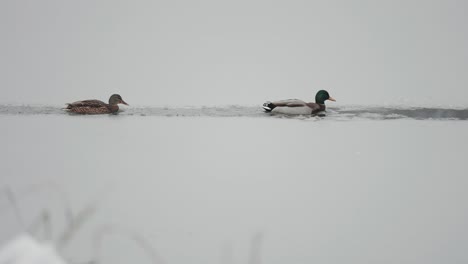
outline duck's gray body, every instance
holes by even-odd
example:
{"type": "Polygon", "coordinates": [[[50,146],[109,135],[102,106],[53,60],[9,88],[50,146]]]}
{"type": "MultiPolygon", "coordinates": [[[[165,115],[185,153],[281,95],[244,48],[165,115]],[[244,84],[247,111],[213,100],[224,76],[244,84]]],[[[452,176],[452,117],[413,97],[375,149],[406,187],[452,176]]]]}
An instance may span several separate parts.
{"type": "Polygon", "coordinates": [[[263,109],[267,112],[278,114],[295,115],[307,115],[316,114],[322,111],[325,111],[325,104],[321,104],[309,102],[305,102],[301,100],[297,99],[286,99],[288,100],[283,100],[271,102],[267,102],[263,104],[263,109]]]}

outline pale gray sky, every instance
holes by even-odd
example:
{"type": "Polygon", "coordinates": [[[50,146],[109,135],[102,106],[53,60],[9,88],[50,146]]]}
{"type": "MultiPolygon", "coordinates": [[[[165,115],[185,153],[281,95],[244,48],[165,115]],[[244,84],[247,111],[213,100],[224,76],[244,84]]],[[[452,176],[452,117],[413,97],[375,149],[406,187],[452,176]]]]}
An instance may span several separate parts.
{"type": "Polygon", "coordinates": [[[468,2],[443,0],[341,1],[300,1],[294,0],[280,1],[244,0],[230,1],[208,0],[128,1],[0,0],[0,103],[59,104],[80,99],[107,99],[111,93],[120,93],[130,105],[189,105],[260,104],[267,99],[299,98],[312,101],[317,90],[326,89],[342,104],[395,104],[468,105],[468,2]]]}

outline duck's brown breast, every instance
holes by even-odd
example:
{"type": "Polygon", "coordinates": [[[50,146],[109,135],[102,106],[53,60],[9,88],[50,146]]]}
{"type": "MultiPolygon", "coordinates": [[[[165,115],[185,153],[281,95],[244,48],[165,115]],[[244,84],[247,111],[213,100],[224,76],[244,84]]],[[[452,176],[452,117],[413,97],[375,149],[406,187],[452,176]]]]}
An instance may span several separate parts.
{"type": "Polygon", "coordinates": [[[118,111],[119,109],[118,105],[107,105],[107,107],[110,113],[114,113],[118,111]]]}

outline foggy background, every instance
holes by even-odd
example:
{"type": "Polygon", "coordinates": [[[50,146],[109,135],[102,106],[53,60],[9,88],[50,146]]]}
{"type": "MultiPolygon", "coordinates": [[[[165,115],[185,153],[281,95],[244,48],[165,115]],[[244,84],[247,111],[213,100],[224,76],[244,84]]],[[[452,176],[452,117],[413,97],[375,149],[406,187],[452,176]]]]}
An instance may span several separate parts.
{"type": "Polygon", "coordinates": [[[467,15],[468,2],[464,1],[272,1],[140,1],[76,1],[46,0],[42,1],[0,0],[0,103],[57,104],[83,99],[97,98],[106,101],[111,93],[120,93],[130,105],[223,105],[228,104],[257,105],[268,99],[299,98],[313,101],[317,90],[326,89],[342,104],[366,104],[449,105],[466,106],[468,75],[468,44],[467,15]]]}

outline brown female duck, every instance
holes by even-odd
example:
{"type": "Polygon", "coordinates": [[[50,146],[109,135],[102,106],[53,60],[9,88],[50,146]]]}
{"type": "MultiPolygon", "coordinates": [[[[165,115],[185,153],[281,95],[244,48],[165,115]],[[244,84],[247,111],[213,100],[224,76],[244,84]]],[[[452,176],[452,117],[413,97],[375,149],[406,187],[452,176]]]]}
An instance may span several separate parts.
{"type": "Polygon", "coordinates": [[[113,94],[109,99],[109,105],[103,102],[98,100],[87,100],[79,101],[71,103],[68,103],[66,108],[65,108],[68,112],[80,114],[103,114],[116,113],[119,109],[118,104],[123,104],[128,105],[122,98],[119,94],[113,94]]]}

